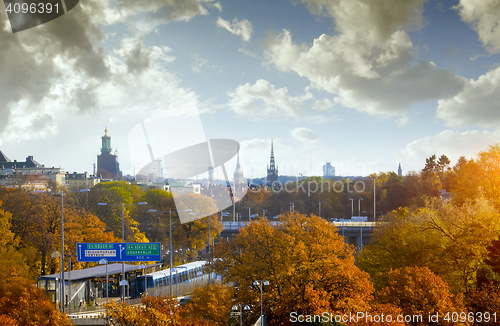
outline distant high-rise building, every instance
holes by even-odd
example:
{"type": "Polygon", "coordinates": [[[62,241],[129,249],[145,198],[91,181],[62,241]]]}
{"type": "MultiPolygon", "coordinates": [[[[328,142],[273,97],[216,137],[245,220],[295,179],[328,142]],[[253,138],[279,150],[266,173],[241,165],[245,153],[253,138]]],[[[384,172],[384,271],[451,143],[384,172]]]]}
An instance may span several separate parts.
{"type": "Polygon", "coordinates": [[[267,168],[267,176],[266,183],[268,186],[272,186],[274,182],[278,182],[278,168],[275,164],[274,152],[273,147],[273,142],[272,140],[271,147],[271,151],[270,164],[267,168]]]}
{"type": "Polygon", "coordinates": [[[399,163],[398,172],[398,176],[402,177],[403,176],[402,172],[401,163],[399,163]]]}
{"type": "Polygon", "coordinates": [[[235,187],[240,187],[245,184],[244,179],[244,175],[240,165],[239,155],[239,151],[237,154],[237,160],[236,169],[233,176],[234,184],[235,187]]]}
{"type": "Polygon", "coordinates": [[[214,181],[214,168],[213,166],[209,166],[208,169],[208,178],[209,184],[211,187],[214,181]]]}
{"type": "Polygon", "coordinates": [[[108,179],[106,178],[117,180],[121,179],[122,173],[119,168],[119,163],[117,159],[118,157],[117,153],[112,154],[111,141],[111,137],[107,133],[108,131],[106,127],[105,131],[105,135],[101,137],[102,141],[101,154],[97,158],[97,174],[100,174],[103,178],[108,179]]]}
{"type": "Polygon", "coordinates": [[[323,167],[323,178],[327,179],[335,176],[335,167],[332,167],[330,162],[327,161],[325,165],[323,167]]]}

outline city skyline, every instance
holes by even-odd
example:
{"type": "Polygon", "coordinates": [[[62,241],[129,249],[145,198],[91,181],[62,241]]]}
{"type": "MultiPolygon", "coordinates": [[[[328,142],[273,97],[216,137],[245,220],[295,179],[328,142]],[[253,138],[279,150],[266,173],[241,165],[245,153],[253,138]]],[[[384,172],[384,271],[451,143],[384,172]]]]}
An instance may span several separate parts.
{"type": "MultiPolygon", "coordinates": [[[[195,102],[207,139],[236,139],[241,145],[241,166],[246,178],[265,178],[272,138],[280,175],[321,175],[325,160],[332,163],[337,175],[365,176],[371,173],[397,171],[400,162],[404,173],[421,170],[428,156],[446,154],[454,165],[460,154],[470,158],[500,140],[498,125],[500,28],[495,27],[500,18],[493,1],[409,1],[385,0],[385,6],[376,6],[364,0],[342,1],[307,0],[274,2],[258,0],[251,3],[201,0],[154,2],[140,8],[132,3],[91,0],[78,5],[67,14],[43,25],[13,34],[9,27],[0,31],[3,40],[9,44],[0,60],[5,72],[0,78],[3,88],[0,104],[0,149],[11,159],[20,161],[30,155],[46,166],[59,166],[70,172],[92,172],[98,154],[106,120],[113,152],[118,151],[120,167],[124,175],[133,174],[134,168],[130,154],[129,134],[136,124],[164,110],[195,102]]],[[[236,166],[236,156],[225,164],[231,176],[236,166]]],[[[5,27],[9,24],[5,11],[0,11],[0,19],[5,27]]]]}

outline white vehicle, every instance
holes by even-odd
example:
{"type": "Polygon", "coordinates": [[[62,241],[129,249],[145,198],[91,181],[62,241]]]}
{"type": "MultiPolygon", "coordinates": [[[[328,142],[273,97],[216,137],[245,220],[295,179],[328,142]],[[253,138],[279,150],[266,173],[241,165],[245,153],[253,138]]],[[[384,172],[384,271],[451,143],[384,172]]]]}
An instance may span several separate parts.
{"type": "Polygon", "coordinates": [[[367,217],[365,216],[352,216],[351,219],[352,222],[367,222],[367,217]]]}

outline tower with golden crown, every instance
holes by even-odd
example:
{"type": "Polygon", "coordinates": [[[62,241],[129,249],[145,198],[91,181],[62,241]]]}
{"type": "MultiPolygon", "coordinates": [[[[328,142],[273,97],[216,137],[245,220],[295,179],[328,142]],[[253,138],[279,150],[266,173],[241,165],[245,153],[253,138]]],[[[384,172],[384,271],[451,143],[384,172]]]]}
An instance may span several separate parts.
{"type": "Polygon", "coordinates": [[[118,153],[112,154],[111,141],[111,137],[107,133],[108,131],[106,126],[104,129],[105,134],[101,137],[102,141],[101,154],[97,156],[97,174],[101,174],[102,178],[107,179],[120,180],[122,177],[122,173],[119,168],[118,153]]]}

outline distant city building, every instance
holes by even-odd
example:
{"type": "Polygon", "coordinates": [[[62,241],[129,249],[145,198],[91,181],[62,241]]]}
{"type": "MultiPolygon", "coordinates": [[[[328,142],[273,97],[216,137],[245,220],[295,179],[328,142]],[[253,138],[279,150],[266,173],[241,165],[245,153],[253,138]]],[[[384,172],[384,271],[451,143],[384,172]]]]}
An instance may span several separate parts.
{"type": "Polygon", "coordinates": [[[208,169],[208,179],[209,185],[212,185],[214,181],[214,168],[213,166],[209,166],[208,169]]]}
{"type": "Polygon", "coordinates": [[[197,194],[201,194],[201,185],[197,183],[193,183],[188,181],[189,182],[177,183],[170,183],[172,184],[166,186],[167,190],[168,190],[174,194],[181,195],[187,194],[188,193],[197,194]]]}
{"type": "Polygon", "coordinates": [[[11,161],[4,153],[0,151],[0,186],[29,188],[31,190],[45,190],[50,181],[54,182],[60,185],[64,185],[65,181],[65,173],[62,168],[50,167],[46,167],[33,159],[33,156],[28,156],[24,162],[18,162],[17,160],[11,161]]]}
{"type": "Polygon", "coordinates": [[[89,189],[101,182],[101,175],[92,175],[86,172],[80,173],[75,172],[71,173],[66,172],[65,177],[65,185],[67,189],[74,190],[89,189]]]}
{"type": "Polygon", "coordinates": [[[107,133],[108,131],[106,127],[105,131],[105,135],[101,137],[102,141],[101,154],[97,158],[97,174],[99,174],[104,178],[108,178],[116,180],[120,180],[122,177],[122,173],[119,168],[119,165],[117,152],[114,154],[111,153],[112,150],[111,145],[111,137],[107,133]]]}
{"type": "Polygon", "coordinates": [[[398,176],[402,177],[403,175],[401,165],[401,163],[399,163],[398,172],[398,176]]]}
{"type": "Polygon", "coordinates": [[[267,177],[266,182],[267,186],[272,186],[274,182],[278,182],[278,168],[275,164],[274,152],[273,147],[273,140],[271,143],[271,151],[270,164],[267,168],[267,177]]]}
{"type": "Polygon", "coordinates": [[[327,161],[325,165],[323,167],[323,178],[326,179],[333,177],[335,177],[335,167],[332,167],[330,162],[327,161]]]}
{"type": "Polygon", "coordinates": [[[236,200],[240,199],[246,194],[248,185],[245,181],[244,175],[242,170],[241,167],[239,157],[239,151],[237,154],[237,162],[235,171],[233,175],[234,188],[235,196],[234,196],[236,200]]]}

